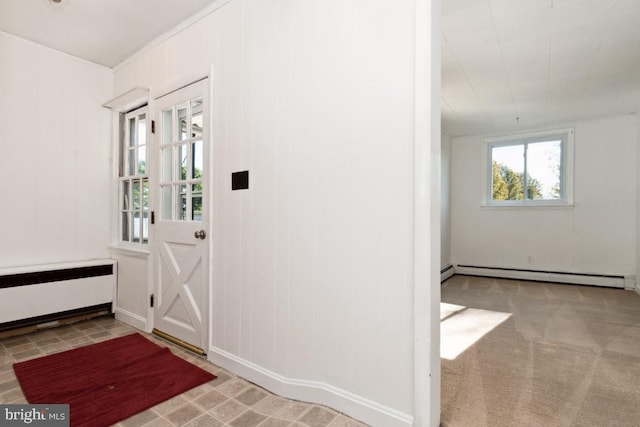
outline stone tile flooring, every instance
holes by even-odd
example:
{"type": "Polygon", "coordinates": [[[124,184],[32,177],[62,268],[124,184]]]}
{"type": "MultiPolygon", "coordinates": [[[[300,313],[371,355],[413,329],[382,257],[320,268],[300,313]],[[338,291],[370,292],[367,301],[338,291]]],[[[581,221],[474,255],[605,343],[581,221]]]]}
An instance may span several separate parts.
{"type": "MultiPolygon", "coordinates": [[[[362,427],[366,425],[326,407],[287,399],[274,395],[263,389],[212,364],[200,357],[151,335],[143,334],[159,345],[171,348],[174,354],[215,374],[218,378],[186,392],[121,422],[116,426],[129,427],[158,427],[169,426],[214,427],[224,426],[241,427],[286,427],[290,426],[325,427],[362,427]]],[[[43,356],[107,340],[139,331],[110,317],[102,317],[23,335],[0,339],[0,403],[26,403],[12,368],[13,363],[43,356]]]]}

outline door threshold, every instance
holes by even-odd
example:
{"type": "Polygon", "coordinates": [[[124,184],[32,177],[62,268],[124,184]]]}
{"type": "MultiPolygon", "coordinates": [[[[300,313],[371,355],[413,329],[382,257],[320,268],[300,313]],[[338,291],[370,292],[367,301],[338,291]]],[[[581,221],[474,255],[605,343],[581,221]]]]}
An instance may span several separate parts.
{"type": "Polygon", "coordinates": [[[164,339],[185,349],[197,354],[201,356],[207,356],[204,350],[192,344],[186,342],[182,340],[155,328],[152,330],[152,334],[164,339]]]}

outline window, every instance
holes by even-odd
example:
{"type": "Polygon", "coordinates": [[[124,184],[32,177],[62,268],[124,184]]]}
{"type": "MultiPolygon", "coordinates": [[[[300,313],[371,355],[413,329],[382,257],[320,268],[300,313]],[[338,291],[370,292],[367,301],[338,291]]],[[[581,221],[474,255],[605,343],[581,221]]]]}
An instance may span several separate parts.
{"type": "Polygon", "coordinates": [[[120,148],[119,199],[120,207],[120,241],[141,244],[148,244],[149,228],[149,187],[147,139],[147,108],[144,107],[124,115],[124,136],[120,148]]]}
{"type": "Polygon", "coordinates": [[[497,206],[514,206],[564,204],[572,204],[572,157],[573,129],[548,132],[487,140],[488,162],[488,173],[487,204],[497,206]]]}
{"type": "Polygon", "coordinates": [[[185,221],[202,221],[203,183],[202,175],[204,158],[203,149],[203,98],[198,98],[162,111],[161,118],[161,141],[160,148],[161,170],[160,186],[161,192],[161,216],[162,220],[185,221]]]}

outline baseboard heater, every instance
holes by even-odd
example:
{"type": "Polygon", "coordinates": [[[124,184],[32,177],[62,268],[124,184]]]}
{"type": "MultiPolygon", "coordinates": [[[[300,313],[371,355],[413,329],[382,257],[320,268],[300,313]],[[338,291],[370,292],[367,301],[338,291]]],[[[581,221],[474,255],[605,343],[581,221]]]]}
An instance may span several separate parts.
{"type": "Polygon", "coordinates": [[[441,283],[442,283],[449,278],[455,274],[453,265],[450,265],[450,264],[445,267],[441,269],[440,273],[441,283]]]}
{"type": "Polygon", "coordinates": [[[48,328],[91,318],[99,316],[112,315],[112,303],[108,303],[55,313],[7,322],[0,324],[0,337],[8,331],[13,331],[20,330],[20,333],[29,332],[41,329],[48,328]]]}
{"type": "Polygon", "coordinates": [[[0,331],[39,324],[59,321],[64,318],[92,315],[90,313],[111,312],[117,280],[117,262],[112,259],[95,260],[0,269],[0,331]]]}
{"type": "Polygon", "coordinates": [[[496,267],[477,266],[467,265],[456,265],[454,269],[456,274],[523,280],[585,285],[632,289],[635,287],[635,279],[629,276],[601,274],[549,271],[496,267]]]}

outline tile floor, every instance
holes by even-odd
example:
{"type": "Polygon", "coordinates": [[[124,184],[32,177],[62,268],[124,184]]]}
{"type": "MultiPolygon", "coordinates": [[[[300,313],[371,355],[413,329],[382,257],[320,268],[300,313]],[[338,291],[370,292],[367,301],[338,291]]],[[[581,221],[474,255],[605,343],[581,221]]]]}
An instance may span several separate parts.
{"type": "MultiPolygon", "coordinates": [[[[121,422],[116,426],[127,427],[158,427],[169,426],[214,427],[224,426],[241,427],[283,427],[287,426],[328,427],[361,427],[365,425],[326,407],[282,398],[224,370],[185,350],[150,335],[145,335],[161,346],[170,347],[175,354],[215,374],[218,378],[175,397],[121,422]]],[[[12,368],[13,363],[67,350],[140,331],[109,317],[102,317],[24,335],[0,339],[0,403],[26,403],[12,368]]]]}

